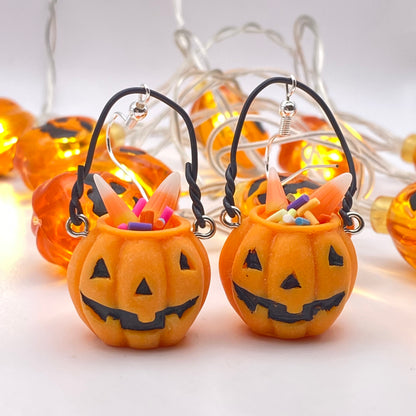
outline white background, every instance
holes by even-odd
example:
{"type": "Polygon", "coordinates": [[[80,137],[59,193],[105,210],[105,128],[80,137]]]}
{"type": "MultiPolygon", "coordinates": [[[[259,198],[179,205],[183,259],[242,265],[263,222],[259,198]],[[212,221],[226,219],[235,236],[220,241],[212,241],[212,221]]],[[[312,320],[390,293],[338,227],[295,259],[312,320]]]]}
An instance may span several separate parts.
{"type": "MultiPolygon", "coordinates": [[[[84,325],[78,317],[69,298],[63,272],[40,257],[30,230],[31,196],[15,173],[0,179],[1,213],[0,260],[0,410],[4,415],[103,414],[139,413],[144,414],[250,415],[254,414],[307,415],[371,415],[414,414],[416,383],[416,271],[401,259],[388,235],[374,234],[369,224],[364,232],[354,238],[360,264],[356,288],[342,315],[331,329],[320,338],[295,341],[283,341],[253,336],[228,305],[219,282],[216,260],[225,237],[220,235],[206,243],[212,265],[212,285],[206,304],[184,342],[174,348],[151,351],[122,350],[105,346],[84,325]]],[[[184,2],[185,26],[205,41],[222,27],[254,21],[278,31],[291,43],[293,22],[302,13],[316,18],[325,48],[324,78],[332,99],[340,109],[358,114],[392,131],[400,140],[415,130],[416,98],[416,7],[413,1],[346,2],[332,1],[188,1],[184,2]]],[[[176,24],[171,1],[95,1],[68,0],[57,3],[58,32],[56,50],[57,82],[54,112],[61,115],[79,114],[97,117],[107,99],[117,90],[145,82],[156,90],[179,66],[183,58],[172,40],[176,24]]],[[[43,36],[47,10],[47,1],[0,0],[0,95],[14,99],[27,109],[38,115],[43,101],[46,60],[43,36]]],[[[222,68],[291,65],[286,57],[273,45],[262,38],[247,36],[215,46],[209,55],[212,66],[222,68]]],[[[378,185],[378,194],[386,194],[387,182],[378,185]]]]}

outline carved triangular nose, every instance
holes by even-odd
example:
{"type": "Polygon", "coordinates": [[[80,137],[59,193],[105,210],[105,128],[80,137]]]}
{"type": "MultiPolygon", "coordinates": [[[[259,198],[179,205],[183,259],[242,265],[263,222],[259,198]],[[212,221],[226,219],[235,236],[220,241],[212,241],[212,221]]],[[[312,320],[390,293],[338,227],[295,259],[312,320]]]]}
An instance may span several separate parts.
{"type": "Polygon", "coordinates": [[[301,287],[298,280],[294,274],[289,274],[282,283],[280,288],[287,289],[299,288],[301,287]]]}
{"type": "Polygon", "coordinates": [[[152,295],[152,293],[149,286],[148,285],[145,278],[144,277],[136,290],[136,294],[147,295],[152,295]]]}

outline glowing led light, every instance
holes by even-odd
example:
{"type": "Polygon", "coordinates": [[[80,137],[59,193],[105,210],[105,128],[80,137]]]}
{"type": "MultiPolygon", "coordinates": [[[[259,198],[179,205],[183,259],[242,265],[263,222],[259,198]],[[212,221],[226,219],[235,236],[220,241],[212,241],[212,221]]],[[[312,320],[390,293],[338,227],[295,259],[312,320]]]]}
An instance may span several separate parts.
{"type": "Polygon", "coordinates": [[[4,140],[3,145],[6,148],[8,148],[12,146],[17,143],[18,139],[17,137],[11,137],[10,139],[6,140],[4,140]]]}
{"type": "MultiPolygon", "coordinates": [[[[339,168],[332,168],[324,169],[319,171],[322,176],[325,180],[331,179],[337,175],[349,171],[348,163],[341,148],[336,148],[325,146],[325,142],[341,146],[337,137],[332,137],[322,134],[319,138],[322,143],[313,145],[304,140],[296,141],[282,145],[279,154],[279,163],[282,169],[290,172],[295,171],[308,164],[337,164],[339,168]]],[[[305,126],[304,131],[330,130],[330,127],[327,122],[317,117],[311,116],[301,116],[305,126]]],[[[362,137],[356,130],[344,122],[343,127],[358,140],[363,141],[362,137]]],[[[355,162],[355,167],[357,171],[360,167],[359,163],[355,162]]]]}
{"type": "Polygon", "coordinates": [[[0,217],[8,220],[2,222],[2,232],[0,238],[0,244],[1,248],[0,255],[0,265],[6,270],[13,270],[14,265],[21,261],[24,255],[26,230],[26,222],[20,219],[26,215],[26,212],[22,213],[21,211],[26,211],[26,209],[21,203],[21,197],[17,196],[11,184],[3,183],[1,191],[2,196],[0,199],[0,217]]]}
{"type": "MultiPolygon", "coordinates": [[[[234,133],[232,128],[228,125],[224,125],[229,118],[239,116],[239,112],[235,110],[230,111],[229,106],[243,105],[244,97],[224,85],[216,90],[215,95],[212,91],[208,91],[199,98],[194,104],[191,110],[191,114],[195,115],[208,109],[217,109],[222,112],[216,113],[202,121],[195,129],[197,140],[205,146],[209,146],[215,151],[219,150],[227,146],[231,145],[234,133]],[[209,142],[211,133],[215,128],[220,128],[223,126],[211,143],[209,142]],[[222,100],[229,105],[224,109],[217,100],[218,94],[222,96],[222,100]]],[[[250,121],[246,121],[243,126],[242,135],[250,142],[262,141],[268,139],[268,134],[265,132],[260,124],[250,121]]],[[[252,169],[254,166],[253,161],[248,153],[241,151],[237,152],[237,162],[240,168],[239,175],[246,176],[250,175],[244,175],[244,169],[252,169]]],[[[264,155],[264,148],[257,151],[260,155],[264,155]]],[[[227,156],[223,162],[227,163],[227,156]]]]}

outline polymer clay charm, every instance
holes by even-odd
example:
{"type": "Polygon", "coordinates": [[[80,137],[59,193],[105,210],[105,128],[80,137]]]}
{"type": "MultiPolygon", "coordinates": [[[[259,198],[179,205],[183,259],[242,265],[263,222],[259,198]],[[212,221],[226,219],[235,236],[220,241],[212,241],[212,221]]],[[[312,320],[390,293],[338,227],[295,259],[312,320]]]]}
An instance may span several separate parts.
{"type": "MultiPolygon", "coordinates": [[[[215,232],[215,223],[205,215],[196,181],[197,175],[197,151],[195,135],[190,118],[180,106],[161,94],[143,87],[122,90],[110,99],[98,120],[104,120],[111,106],[124,96],[131,94],[152,96],[166,103],[181,115],[189,131],[192,153],[192,162],[185,165],[185,175],[188,182],[196,220],[192,228],[189,222],[173,213],[174,206],[179,195],[180,185],[177,174],[168,176],[147,202],[140,199],[132,210],[125,204],[101,178],[93,177],[109,214],[98,219],[96,227],[90,232],[82,233],[74,232],[74,227],[89,223],[83,213],[79,201],[83,184],[92,160],[88,159],[79,173],[78,180],[74,185],[67,228],[72,235],[88,234],[76,248],[69,264],[67,276],[69,292],[78,314],[88,327],[104,342],[113,346],[147,349],[176,344],[182,339],[197,316],[206,298],[210,280],[210,268],[207,253],[198,238],[209,238],[215,232]],[[203,234],[198,230],[208,225],[208,233],[203,234]]],[[[101,126],[99,122],[95,128],[91,142],[91,157],[101,126]]]]}
{"type": "MultiPolygon", "coordinates": [[[[326,104],[318,96],[318,102],[328,117],[340,141],[351,172],[340,175],[308,195],[301,196],[290,202],[285,195],[279,177],[272,167],[269,171],[265,204],[253,208],[242,220],[233,198],[236,165],[235,156],[242,125],[247,109],[259,92],[269,85],[276,83],[289,84],[294,81],[289,78],[271,78],[259,85],[249,96],[238,121],[232,146],[231,161],[226,172],[227,185],[224,201],[224,211],[221,218],[224,224],[234,228],[223,246],[219,261],[219,269],[222,283],[228,299],[235,310],[252,331],[263,335],[291,339],[320,334],[329,328],[341,312],[353,289],[357,271],[356,253],[349,234],[358,231],[364,225],[358,214],[349,212],[356,186],[354,165],[346,142],[339,127],[326,104]],[[356,228],[354,220],[360,222],[356,228]]],[[[301,82],[296,85],[316,99],[316,93],[301,82]]]]}

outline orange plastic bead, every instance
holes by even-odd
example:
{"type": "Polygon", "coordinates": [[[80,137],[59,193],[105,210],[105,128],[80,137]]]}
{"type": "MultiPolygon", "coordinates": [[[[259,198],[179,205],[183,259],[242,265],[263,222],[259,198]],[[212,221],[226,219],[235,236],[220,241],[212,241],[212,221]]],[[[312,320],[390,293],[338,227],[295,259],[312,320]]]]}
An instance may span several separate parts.
{"type": "Polygon", "coordinates": [[[6,175],[13,167],[13,160],[16,149],[16,144],[21,135],[31,128],[35,121],[35,119],[33,115],[23,110],[17,103],[5,98],[0,98],[0,175],[6,175]]]}
{"type": "MultiPolygon", "coordinates": [[[[45,259],[52,263],[65,267],[67,266],[73,252],[80,240],[69,236],[66,230],[65,225],[69,215],[68,209],[72,188],[76,180],[76,172],[65,172],[49,180],[37,188],[34,192],[32,198],[33,213],[32,218],[32,231],[36,237],[36,241],[39,252],[45,259]]],[[[90,222],[90,228],[94,227],[98,218],[107,212],[90,174],[86,182],[83,196],[80,201],[84,213],[90,222]]],[[[100,174],[132,209],[136,202],[142,195],[133,184],[122,180],[107,172],[100,174]]]]}
{"type": "MultiPolygon", "coordinates": [[[[66,171],[76,170],[78,165],[83,164],[85,160],[93,129],[95,124],[95,120],[85,117],[63,117],[51,120],[39,127],[34,128],[29,131],[20,138],[16,148],[16,155],[14,161],[15,168],[19,171],[24,182],[30,189],[34,189],[47,180],[57,175],[66,171]]],[[[97,144],[96,155],[105,150],[105,135],[103,130],[97,144]]]]}
{"type": "MultiPolygon", "coordinates": [[[[264,205],[266,201],[267,180],[265,175],[258,178],[247,181],[237,183],[234,198],[236,206],[240,209],[242,216],[248,216],[250,211],[255,207],[259,205],[264,205]]],[[[310,195],[319,185],[310,180],[306,176],[302,175],[291,181],[283,187],[286,194],[292,194],[297,198],[303,194],[310,195]]],[[[279,175],[282,180],[289,175],[284,174],[283,175],[279,175]]]]}
{"type": "Polygon", "coordinates": [[[402,256],[412,267],[416,268],[416,182],[407,187],[394,198],[387,213],[387,219],[386,223],[388,231],[397,249],[402,256]]]}
{"type": "MultiPolygon", "coordinates": [[[[157,187],[172,171],[162,162],[141,149],[129,146],[113,147],[113,153],[117,160],[128,168],[135,175],[136,179],[144,189],[148,196],[152,195],[157,187]]],[[[94,171],[107,171],[120,178],[126,180],[130,180],[126,176],[111,160],[107,152],[103,152],[99,157],[95,158],[92,166],[94,171]]]]}
{"type": "MultiPolygon", "coordinates": [[[[228,118],[240,115],[238,111],[233,111],[232,114],[219,112],[215,114],[209,119],[196,126],[195,131],[197,140],[205,146],[213,129],[222,124],[228,118]]],[[[246,121],[243,126],[242,134],[248,141],[253,142],[267,140],[269,137],[262,127],[261,123],[246,121]]],[[[212,91],[208,91],[199,98],[194,104],[191,110],[191,114],[208,109],[214,109],[218,107],[218,101],[212,91]]],[[[215,151],[227,146],[231,145],[234,133],[232,129],[227,126],[222,129],[215,138],[212,146],[215,151]]],[[[244,98],[231,90],[225,86],[221,86],[216,93],[221,95],[230,105],[241,104],[243,106],[244,98]]],[[[237,151],[237,162],[240,168],[239,171],[240,176],[251,176],[245,170],[253,168],[253,164],[247,155],[242,151],[237,151]]],[[[264,151],[259,149],[259,154],[264,155],[264,151]]]]}
{"type": "MultiPolygon", "coordinates": [[[[339,168],[327,168],[322,170],[324,180],[330,180],[341,173],[350,172],[347,161],[342,150],[333,149],[323,145],[318,145],[310,146],[307,141],[300,140],[289,143],[282,144],[279,153],[279,164],[285,171],[294,172],[308,165],[325,164],[337,164],[339,168]],[[303,153],[308,162],[304,160],[303,153]]],[[[314,116],[301,116],[305,131],[332,130],[326,121],[314,116]]],[[[322,140],[338,144],[339,140],[335,137],[320,136],[322,140]]],[[[362,140],[361,136],[349,126],[344,123],[344,127],[348,129],[351,133],[360,140],[362,140]]],[[[360,169],[359,163],[355,162],[355,166],[356,170],[360,169]]]]}

